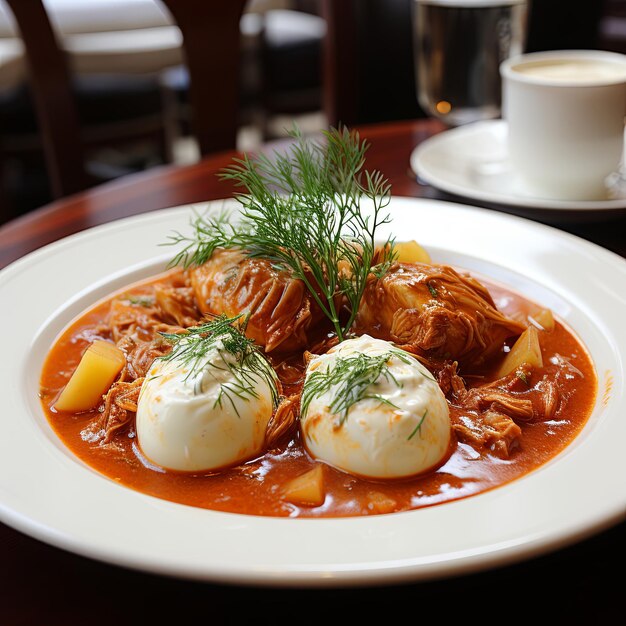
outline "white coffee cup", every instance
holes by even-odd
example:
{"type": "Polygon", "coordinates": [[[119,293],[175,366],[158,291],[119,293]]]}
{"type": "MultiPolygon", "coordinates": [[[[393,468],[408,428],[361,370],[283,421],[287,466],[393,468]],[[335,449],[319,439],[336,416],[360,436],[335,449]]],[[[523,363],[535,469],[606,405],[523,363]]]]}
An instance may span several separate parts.
{"type": "Polygon", "coordinates": [[[598,50],[565,50],[524,54],[504,61],[500,67],[503,83],[503,115],[508,127],[508,148],[511,165],[525,193],[541,198],[571,200],[598,200],[607,198],[607,178],[619,169],[624,145],[624,117],[626,113],[626,55],[598,50]]]}

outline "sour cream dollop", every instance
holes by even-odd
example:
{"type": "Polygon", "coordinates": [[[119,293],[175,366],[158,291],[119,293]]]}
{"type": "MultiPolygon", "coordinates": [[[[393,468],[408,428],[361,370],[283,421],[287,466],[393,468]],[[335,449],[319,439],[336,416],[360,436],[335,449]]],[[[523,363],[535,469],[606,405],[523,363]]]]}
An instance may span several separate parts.
{"type": "MultiPolygon", "coordinates": [[[[276,393],[275,374],[269,363],[259,353],[255,355],[254,367],[245,361],[240,365],[236,356],[225,350],[223,342],[218,338],[193,367],[176,358],[166,361],[156,358],[146,377],[139,396],[136,423],[138,443],[143,454],[152,462],[164,468],[187,472],[208,471],[235,464],[253,457],[263,449],[267,424],[272,415],[276,393]]],[[[184,341],[177,347],[181,352],[184,347],[184,341]]]]}
{"type": "Polygon", "coordinates": [[[447,455],[451,430],[448,405],[440,388],[430,372],[413,356],[396,348],[389,342],[363,335],[340,343],[323,355],[315,357],[309,362],[304,385],[301,425],[305,445],[313,456],[347,472],[371,478],[400,478],[418,474],[436,466],[447,455]],[[359,399],[344,410],[350,393],[359,399]],[[367,385],[368,376],[379,369],[381,373],[367,385]],[[374,365],[384,363],[378,369],[374,365]]]}

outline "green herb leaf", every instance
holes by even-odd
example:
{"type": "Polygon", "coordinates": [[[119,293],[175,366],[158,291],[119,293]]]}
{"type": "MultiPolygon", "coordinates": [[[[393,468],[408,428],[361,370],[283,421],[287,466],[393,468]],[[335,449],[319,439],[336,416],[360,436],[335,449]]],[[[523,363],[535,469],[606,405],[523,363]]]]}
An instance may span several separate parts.
{"type": "Polygon", "coordinates": [[[191,221],[192,231],[192,236],[184,235],[177,231],[168,237],[168,241],[160,245],[175,245],[184,244],[184,246],[170,262],[168,268],[181,265],[185,268],[195,265],[201,265],[210,259],[215,249],[221,247],[228,248],[237,246],[238,241],[230,223],[231,213],[224,209],[214,216],[202,215],[193,210],[194,216],[191,221]]]}
{"type": "MultiPolygon", "coordinates": [[[[223,171],[221,177],[244,189],[237,197],[241,205],[240,218],[234,227],[227,214],[212,218],[196,216],[193,222],[194,233],[190,238],[177,233],[170,237],[170,244],[186,244],[171,263],[185,265],[200,264],[209,259],[216,248],[240,248],[250,256],[268,259],[276,266],[289,269],[294,277],[302,280],[323,312],[331,321],[339,339],[343,340],[354,322],[367,280],[377,254],[375,242],[378,228],[391,220],[383,211],[390,201],[390,185],[380,172],[363,170],[367,145],[356,133],[344,128],[325,132],[325,142],[306,141],[297,129],[291,133],[297,141],[288,154],[259,155],[253,159],[246,154],[223,171]],[[348,303],[347,319],[340,320],[337,296],[344,296],[348,303]],[[366,216],[362,210],[363,198],[370,202],[373,210],[366,216]]],[[[382,248],[382,259],[377,259],[376,275],[384,274],[393,259],[393,240],[390,236],[382,248]]]]}
{"type": "Polygon", "coordinates": [[[422,425],[428,413],[428,408],[426,408],[424,413],[419,422],[416,426],[415,428],[409,436],[407,440],[411,440],[419,431],[421,436],[421,431],[422,425]]]}
{"type": "Polygon", "coordinates": [[[127,295],[125,298],[133,305],[145,307],[150,307],[154,306],[155,302],[154,298],[149,296],[139,296],[127,295]]]}
{"type": "Polygon", "coordinates": [[[180,366],[190,368],[184,380],[192,378],[204,371],[229,371],[233,380],[221,384],[219,394],[214,406],[222,406],[227,400],[236,411],[235,396],[248,401],[259,397],[256,388],[258,378],[264,381],[271,390],[274,408],[278,403],[278,394],[274,370],[259,351],[253,340],[246,337],[241,328],[235,325],[244,316],[240,315],[232,318],[221,315],[201,325],[189,328],[184,332],[178,334],[172,333],[160,333],[167,341],[173,344],[172,352],[157,358],[165,362],[177,362],[180,366]],[[217,349],[220,359],[206,362],[210,352],[217,349]]]}
{"type": "Polygon", "coordinates": [[[411,357],[399,350],[391,350],[378,355],[371,355],[360,352],[343,357],[338,357],[332,367],[314,370],[307,378],[303,387],[301,399],[301,414],[306,414],[312,400],[332,390],[333,394],[329,409],[332,413],[340,416],[339,425],[343,424],[347,418],[350,408],[358,402],[369,398],[376,399],[382,403],[393,405],[390,401],[379,394],[369,394],[369,388],[381,378],[393,382],[397,387],[402,386],[389,370],[391,357],[396,357],[405,363],[411,363],[411,357]]]}

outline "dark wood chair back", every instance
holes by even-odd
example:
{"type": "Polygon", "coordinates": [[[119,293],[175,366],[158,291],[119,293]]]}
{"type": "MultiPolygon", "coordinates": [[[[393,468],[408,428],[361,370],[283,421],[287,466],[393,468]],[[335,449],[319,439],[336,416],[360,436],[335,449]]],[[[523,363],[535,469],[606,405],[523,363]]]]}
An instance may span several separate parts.
{"type": "Polygon", "coordinates": [[[46,10],[41,0],[6,0],[14,15],[24,45],[33,99],[42,137],[44,153],[53,197],[58,198],[84,189],[90,184],[86,172],[84,155],[76,104],[71,84],[71,76],[67,58],[57,40],[46,10]]]}
{"type": "Polygon", "coordinates": [[[322,0],[322,14],[327,23],[327,34],[324,46],[324,107],[329,123],[334,126],[340,123],[350,125],[424,117],[424,113],[417,102],[415,75],[412,50],[411,0],[322,0]]]}
{"type": "Polygon", "coordinates": [[[182,32],[184,52],[190,79],[190,98],[193,120],[193,128],[202,156],[220,150],[233,149],[236,144],[236,133],[238,125],[239,97],[240,22],[247,0],[162,0],[182,32]]]}
{"type": "MultiPolygon", "coordinates": [[[[163,0],[183,35],[183,50],[190,76],[190,97],[193,119],[193,127],[202,155],[235,147],[238,122],[240,23],[246,0],[163,0]]],[[[76,95],[73,88],[72,72],[65,52],[59,43],[42,0],[6,0],[15,18],[24,46],[29,72],[29,79],[42,140],[52,194],[56,199],[84,189],[98,182],[86,172],[84,130],[81,126],[76,95]]]]}

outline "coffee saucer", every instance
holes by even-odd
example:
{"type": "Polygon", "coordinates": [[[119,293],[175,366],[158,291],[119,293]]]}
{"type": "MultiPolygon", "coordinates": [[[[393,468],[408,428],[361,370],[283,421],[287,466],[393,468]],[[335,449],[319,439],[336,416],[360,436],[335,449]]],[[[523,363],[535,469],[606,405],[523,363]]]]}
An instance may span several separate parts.
{"type": "Polygon", "coordinates": [[[607,178],[607,199],[578,201],[538,198],[525,189],[522,182],[513,170],[508,158],[506,121],[499,119],[477,122],[450,129],[433,136],[419,144],[413,151],[410,158],[410,165],[419,182],[424,183],[456,196],[475,200],[502,208],[525,208],[529,214],[535,211],[562,211],[564,217],[577,214],[581,217],[588,212],[600,214],[626,212],[626,178],[617,173],[607,178]]]}

